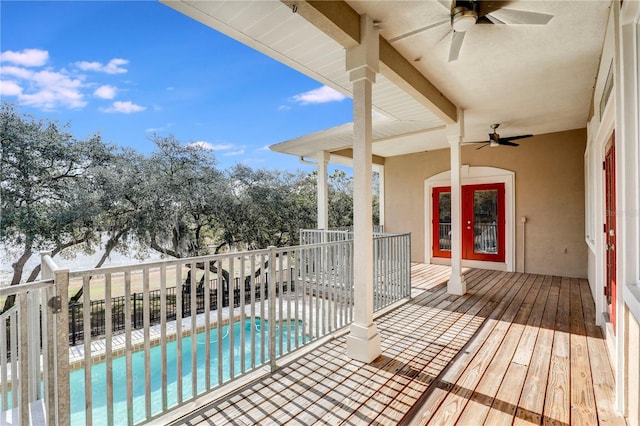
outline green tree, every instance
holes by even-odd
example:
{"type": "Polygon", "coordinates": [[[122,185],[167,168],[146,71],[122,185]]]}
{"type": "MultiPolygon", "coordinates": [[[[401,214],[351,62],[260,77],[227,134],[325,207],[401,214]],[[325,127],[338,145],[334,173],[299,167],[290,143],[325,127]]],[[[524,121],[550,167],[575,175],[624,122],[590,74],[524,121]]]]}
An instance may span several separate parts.
{"type": "MultiPolygon", "coordinates": [[[[92,180],[92,171],[106,163],[109,157],[110,147],[103,143],[99,135],[94,135],[85,140],[77,140],[68,132],[68,126],[47,120],[37,120],[31,116],[19,114],[12,104],[4,103],[0,106],[0,132],[1,142],[0,173],[1,177],[0,194],[1,203],[0,236],[4,243],[19,250],[17,260],[12,264],[13,274],[10,284],[14,285],[23,281],[24,268],[31,256],[40,250],[49,249],[54,254],[97,238],[94,184],[92,180]]],[[[39,272],[39,267],[28,276],[27,281],[35,280],[39,272]]],[[[5,303],[5,310],[14,303],[14,297],[9,297],[5,303]]]]}

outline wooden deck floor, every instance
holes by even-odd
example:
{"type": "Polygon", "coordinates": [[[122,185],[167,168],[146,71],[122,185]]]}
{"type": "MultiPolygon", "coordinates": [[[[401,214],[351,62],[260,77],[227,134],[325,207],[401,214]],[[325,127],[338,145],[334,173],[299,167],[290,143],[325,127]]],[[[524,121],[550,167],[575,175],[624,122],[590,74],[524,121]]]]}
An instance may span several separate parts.
{"type": "Polygon", "coordinates": [[[274,374],[197,410],[181,420],[179,424],[281,424],[302,425],[317,424],[346,425],[367,424],[458,425],[541,424],[570,425],[625,424],[625,419],[613,413],[614,379],[604,342],[599,328],[594,325],[594,304],[586,281],[578,279],[480,270],[466,271],[468,294],[462,297],[448,296],[444,282],[448,274],[447,267],[417,264],[412,267],[412,284],[418,294],[412,301],[376,320],[382,339],[382,355],[369,365],[353,361],[345,357],[345,336],[337,338],[280,369],[274,374]]]}

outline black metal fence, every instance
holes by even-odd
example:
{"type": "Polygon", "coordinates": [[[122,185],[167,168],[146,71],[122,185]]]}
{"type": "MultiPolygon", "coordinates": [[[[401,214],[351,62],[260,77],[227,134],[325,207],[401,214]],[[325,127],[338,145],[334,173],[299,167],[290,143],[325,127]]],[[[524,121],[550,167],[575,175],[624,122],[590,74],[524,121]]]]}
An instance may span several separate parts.
{"type": "MultiPolygon", "coordinates": [[[[253,300],[257,301],[268,296],[268,274],[265,274],[264,284],[257,279],[252,282],[235,277],[232,292],[230,291],[228,284],[224,282],[222,294],[222,307],[230,307],[230,297],[233,292],[233,307],[240,306],[242,297],[241,282],[244,282],[244,303],[249,304],[252,300],[252,287],[253,289],[253,300]]],[[[83,342],[84,332],[83,303],[69,303],[69,336],[70,344],[74,346],[83,342]]],[[[90,304],[91,336],[103,336],[106,331],[105,300],[92,300],[90,304]]],[[[116,333],[124,330],[127,319],[125,315],[125,296],[112,297],[112,332],[116,333]]],[[[143,306],[143,293],[134,293],[130,295],[132,312],[130,320],[133,329],[143,328],[144,317],[143,306]]],[[[151,290],[149,294],[149,316],[151,325],[161,323],[161,299],[160,290],[151,290]]],[[[176,287],[166,288],[166,317],[168,321],[176,319],[177,310],[176,301],[176,287]]],[[[189,282],[182,285],[182,318],[191,317],[191,291],[189,282]]],[[[205,285],[199,285],[196,289],[196,314],[203,313],[205,309],[205,285]]],[[[210,302],[210,310],[218,310],[217,278],[209,282],[210,302]]],[[[293,279],[289,279],[282,289],[284,293],[294,290],[293,279]]],[[[281,289],[278,287],[275,295],[279,295],[281,289]]]]}

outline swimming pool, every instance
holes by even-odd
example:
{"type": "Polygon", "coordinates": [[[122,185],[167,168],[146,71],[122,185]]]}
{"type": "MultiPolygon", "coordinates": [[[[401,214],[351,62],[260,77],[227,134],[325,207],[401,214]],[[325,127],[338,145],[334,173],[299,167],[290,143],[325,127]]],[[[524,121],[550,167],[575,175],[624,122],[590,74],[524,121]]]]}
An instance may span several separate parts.
{"type": "MultiPolygon", "coordinates": [[[[122,356],[112,360],[114,424],[127,424],[126,388],[126,358],[122,356]]],[[[91,366],[92,384],[92,419],[94,425],[107,424],[106,400],[106,364],[102,362],[91,366]]],[[[133,388],[133,421],[139,422],[145,419],[145,399],[144,350],[132,354],[133,388]]],[[[70,372],[71,425],[85,425],[85,411],[84,368],[70,372]]],[[[151,389],[151,416],[161,413],[162,406],[161,346],[153,346],[150,351],[151,389]]],[[[244,323],[238,322],[233,323],[234,351],[234,375],[240,374],[241,364],[240,354],[241,328],[245,328],[245,369],[251,369],[251,336],[252,320],[245,320],[244,323]]],[[[176,341],[167,343],[167,407],[177,405],[177,379],[176,374],[177,360],[176,341]]],[[[184,401],[192,397],[191,336],[182,339],[182,388],[184,401]]],[[[197,344],[197,394],[205,392],[205,332],[196,334],[197,344]]],[[[218,328],[210,330],[210,360],[211,386],[218,386],[218,328]]],[[[295,347],[296,342],[295,329],[296,321],[277,324],[276,345],[276,355],[279,355],[280,326],[284,327],[282,331],[283,337],[283,354],[287,349],[287,340],[291,341],[291,348],[295,347]]],[[[223,382],[230,378],[230,359],[229,355],[230,329],[229,324],[222,327],[223,382]]],[[[265,351],[268,351],[268,335],[267,320],[255,319],[255,350],[255,361],[257,365],[261,363],[261,327],[265,328],[265,351]]],[[[303,343],[302,337],[298,336],[298,345],[303,343]]],[[[268,360],[267,352],[264,360],[268,360]]]]}

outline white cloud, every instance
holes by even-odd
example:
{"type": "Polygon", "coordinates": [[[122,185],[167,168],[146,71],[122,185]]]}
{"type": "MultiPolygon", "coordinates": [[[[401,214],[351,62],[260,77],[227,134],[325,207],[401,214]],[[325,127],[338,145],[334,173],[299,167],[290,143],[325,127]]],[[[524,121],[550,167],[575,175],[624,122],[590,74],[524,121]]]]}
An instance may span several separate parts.
{"type": "Polygon", "coordinates": [[[221,155],[228,156],[237,156],[242,155],[246,152],[245,151],[244,149],[238,149],[240,150],[226,152],[221,155]]]}
{"type": "Polygon", "coordinates": [[[111,113],[122,113],[127,114],[144,111],[146,107],[139,105],[135,104],[130,101],[115,101],[110,107],[100,109],[104,112],[111,113]]]}
{"type": "Polygon", "coordinates": [[[49,55],[48,51],[37,49],[25,49],[19,52],[9,51],[2,52],[0,55],[0,61],[5,62],[9,62],[18,65],[30,67],[35,67],[44,65],[48,61],[49,55]]]}
{"type": "Polygon", "coordinates": [[[2,80],[0,83],[0,95],[5,96],[20,96],[24,90],[18,84],[13,81],[7,80],[2,80]]]}
{"type": "Polygon", "coordinates": [[[310,91],[295,95],[291,98],[293,101],[302,105],[314,104],[318,104],[332,102],[338,102],[343,100],[347,97],[339,92],[325,85],[319,88],[310,91]]]}
{"type": "Polygon", "coordinates": [[[196,147],[208,151],[213,150],[213,145],[207,142],[203,141],[195,141],[197,142],[192,142],[186,145],[189,147],[196,147]]]}
{"type": "Polygon", "coordinates": [[[284,111],[291,110],[291,107],[287,105],[281,105],[278,107],[278,111],[284,111]]]}
{"type": "Polygon", "coordinates": [[[103,72],[109,74],[117,74],[126,73],[127,69],[121,66],[128,64],[129,62],[128,60],[119,58],[115,58],[111,60],[106,64],[103,64],[99,62],[92,62],[84,61],[76,62],[75,65],[80,69],[86,71],[90,71],[103,72]]]}
{"type": "Polygon", "coordinates": [[[94,91],[94,96],[95,96],[102,99],[112,99],[115,97],[117,90],[114,86],[108,85],[103,85],[99,87],[94,91]]]}
{"type": "Polygon", "coordinates": [[[75,108],[84,107],[87,103],[81,90],[85,85],[80,78],[70,75],[64,70],[59,71],[45,70],[35,72],[25,68],[14,66],[0,66],[0,73],[6,78],[3,82],[3,94],[9,96],[16,96],[19,104],[47,110],[51,110],[58,107],[75,108]]]}
{"type": "Polygon", "coordinates": [[[230,156],[241,155],[245,152],[244,147],[239,147],[231,143],[212,143],[204,141],[196,141],[188,144],[188,146],[196,146],[202,149],[213,151],[228,151],[221,154],[225,156],[230,156]],[[229,151],[234,150],[236,151],[229,151]]]}

